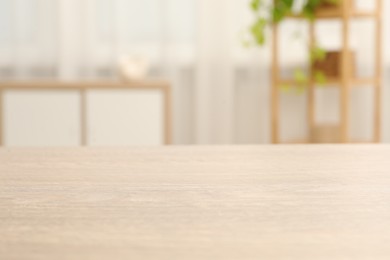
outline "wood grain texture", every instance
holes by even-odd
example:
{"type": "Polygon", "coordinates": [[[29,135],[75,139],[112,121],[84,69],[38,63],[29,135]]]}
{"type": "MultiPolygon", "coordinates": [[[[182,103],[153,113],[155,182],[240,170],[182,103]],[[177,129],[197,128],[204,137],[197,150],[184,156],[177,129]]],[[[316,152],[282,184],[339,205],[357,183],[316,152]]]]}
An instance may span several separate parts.
{"type": "Polygon", "coordinates": [[[282,146],[205,147],[105,148],[29,149],[0,149],[0,259],[214,259],[390,259],[390,146],[359,145],[333,146],[282,146]]]}

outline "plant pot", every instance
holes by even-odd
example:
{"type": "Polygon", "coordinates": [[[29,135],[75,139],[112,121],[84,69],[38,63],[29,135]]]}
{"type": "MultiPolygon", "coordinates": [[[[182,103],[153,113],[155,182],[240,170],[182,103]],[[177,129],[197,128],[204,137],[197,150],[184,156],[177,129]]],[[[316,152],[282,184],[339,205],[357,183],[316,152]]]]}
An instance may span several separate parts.
{"type": "MultiPolygon", "coordinates": [[[[342,63],[342,52],[340,51],[330,51],[326,53],[324,60],[319,61],[315,61],[312,66],[312,71],[320,71],[324,74],[326,78],[336,79],[340,79],[341,77],[341,73],[340,75],[342,63]]],[[[350,72],[349,72],[352,77],[356,75],[355,66],[354,67],[355,61],[355,54],[352,52],[348,52],[351,67],[350,68],[350,72]]]]}
{"type": "Polygon", "coordinates": [[[334,3],[326,2],[320,4],[317,8],[316,12],[320,13],[318,14],[325,13],[332,13],[332,12],[336,13],[341,12],[343,7],[344,1],[348,1],[345,3],[348,5],[348,9],[351,9],[353,6],[353,0],[339,0],[339,2],[338,3],[334,3]]]}
{"type": "Polygon", "coordinates": [[[317,10],[322,10],[327,9],[325,10],[334,9],[338,9],[342,6],[340,4],[326,3],[321,3],[317,8],[317,10]]]}

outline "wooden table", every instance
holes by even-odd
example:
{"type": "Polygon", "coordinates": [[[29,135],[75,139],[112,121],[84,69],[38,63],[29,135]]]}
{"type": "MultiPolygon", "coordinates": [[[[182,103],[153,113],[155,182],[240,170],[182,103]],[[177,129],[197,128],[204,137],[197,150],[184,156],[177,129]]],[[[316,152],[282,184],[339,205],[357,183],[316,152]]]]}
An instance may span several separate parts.
{"type": "Polygon", "coordinates": [[[81,148],[35,149],[0,149],[0,259],[165,259],[332,259],[390,259],[390,146],[363,145],[345,146],[321,146],[176,147],[154,148],[104,149],[81,148]]]}

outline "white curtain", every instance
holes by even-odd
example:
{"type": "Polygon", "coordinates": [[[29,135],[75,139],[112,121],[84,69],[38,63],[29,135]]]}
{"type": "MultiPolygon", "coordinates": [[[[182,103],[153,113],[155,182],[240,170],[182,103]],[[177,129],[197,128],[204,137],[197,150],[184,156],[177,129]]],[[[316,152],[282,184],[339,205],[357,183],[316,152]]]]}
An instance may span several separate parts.
{"type": "MultiPolygon", "coordinates": [[[[262,50],[244,49],[241,43],[241,35],[252,18],[248,9],[248,1],[238,0],[19,0],[0,0],[0,79],[25,79],[53,77],[62,80],[71,80],[108,78],[115,79],[118,61],[122,56],[135,55],[147,57],[152,63],[151,76],[168,78],[173,84],[174,96],[174,142],[180,144],[269,143],[269,89],[270,49],[268,43],[262,50]]],[[[283,106],[285,131],[281,134],[286,138],[304,136],[304,96],[283,96],[283,106]]],[[[385,88],[384,95],[384,140],[390,142],[390,96],[388,85],[390,74],[389,29],[385,25],[389,24],[390,10],[389,1],[384,1],[385,88]]],[[[287,40],[285,71],[298,60],[297,56],[301,50],[297,43],[291,43],[287,40]]],[[[369,64],[370,48],[360,42],[358,34],[354,41],[357,48],[363,46],[362,64],[369,64]]],[[[336,38],[337,23],[319,26],[331,40],[336,38]]],[[[333,113],[327,104],[319,109],[320,117],[333,118],[333,113]]],[[[357,23],[355,31],[370,33],[370,26],[357,23]]],[[[302,25],[292,23],[283,29],[288,34],[302,25]]],[[[335,95],[331,90],[320,99],[324,102],[335,95]]],[[[361,97],[355,97],[363,112],[370,103],[359,104],[361,97]]],[[[364,5],[371,1],[358,0],[359,4],[364,5]]],[[[338,42],[328,42],[329,46],[335,46],[338,42]]],[[[368,123],[356,123],[357,128],[368,123]]],[[[363,66],[360,71],[369,71],[363,66]]]]}

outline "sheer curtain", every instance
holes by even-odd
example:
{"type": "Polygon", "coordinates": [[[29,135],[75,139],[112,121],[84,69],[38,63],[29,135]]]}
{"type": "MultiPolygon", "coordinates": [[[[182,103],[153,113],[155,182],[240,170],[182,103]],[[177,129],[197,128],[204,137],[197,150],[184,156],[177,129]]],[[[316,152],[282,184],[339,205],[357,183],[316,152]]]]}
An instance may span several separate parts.
{"type": "MultiPolygon", "coordinates": [[[[174,102],[174,144],[193,144],[269,143],[269,88],[270,50],[268,44],[261,50],[243,48],[241,41],[242,32],[252,19],[247,6],[249,1],[235,0],[54,0],[0,0],[0,80],[14,79],[55,78],[62,80],[101,79],[116,79],[118,62],[123,57],[133,55],[145,57],[151,62],[151,76],[168,78],[173,84],[174,102]]],[[[288,129],[285,135],[299,136],[305,134],[304,121],[304,96],[284,96],[282,109],[287,114],[283,120],[288,129]]],[[[385,82],[384,101],[390,100],[390,92],[387,88],[390,75],[390,53],[386,48],[389,44],[389,29],[385,26],[384,30],[385,64],[385,82]]],[[[390,141],[390,102],[384,102],[384,141],[390,141]]],[[[385,25],[389,23],[390,9],[389,2],[384,0],[385,25]]],[[[334,24],[321,28],[334,38],[334,24]]],[[[283,29],[289,32],[302,25],[292,24],[283,29]]],[[[300,51],[288,45],[287,56],[300,51]]],[[[293,55],[286,60],[286,65],[297,61],[293,55]]],[[[324,117],[331,113],[325,108],[324,117]]],[[[371,104],[363,104],[363,110],[371,104]]],[[[370,2],[358,0],[363,4],[370,2]]]]}

